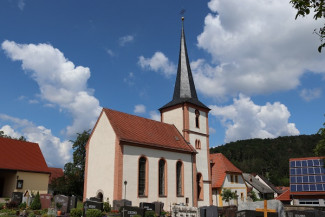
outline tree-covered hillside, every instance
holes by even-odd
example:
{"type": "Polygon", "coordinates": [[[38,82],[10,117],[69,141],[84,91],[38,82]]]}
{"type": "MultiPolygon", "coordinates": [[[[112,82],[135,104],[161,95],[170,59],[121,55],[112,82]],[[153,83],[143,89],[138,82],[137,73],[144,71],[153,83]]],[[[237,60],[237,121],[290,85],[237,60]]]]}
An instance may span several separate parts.
{"type": "Polygon", "coordinates": [[[320,139],[321,138],[319,134],[314,135],[308,135],[292,136],[280,137],[273,139],[256,139],[242,140],[225,144],[221,146],[215,147],[210,149],[210,153],[222,153],[235,165],[245,173],[257,173],[266,176],[276,186],[289,186],[289,158],[308,157],[315,156],[313,150],[320,139]]]}

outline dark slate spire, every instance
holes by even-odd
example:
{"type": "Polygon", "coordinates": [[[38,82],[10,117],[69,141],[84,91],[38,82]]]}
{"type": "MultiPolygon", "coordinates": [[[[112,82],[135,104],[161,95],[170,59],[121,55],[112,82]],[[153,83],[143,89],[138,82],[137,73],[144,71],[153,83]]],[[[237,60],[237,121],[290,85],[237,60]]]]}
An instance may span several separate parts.
{"type": "Polygon", "coordinates": [[[182,18],[182,26],[180,46],[179,59],[178,64],[177,75],[175,84],[173,97],[172,101],[160,108],[160,110],[161,110],[168,107],[187,102],[191,103],[198,106],[208,109],[209,108],[199,101],[197,95],[190,66],[190,64],[187,52],[185,37],[184,28],[184,18],[182,18]]]}

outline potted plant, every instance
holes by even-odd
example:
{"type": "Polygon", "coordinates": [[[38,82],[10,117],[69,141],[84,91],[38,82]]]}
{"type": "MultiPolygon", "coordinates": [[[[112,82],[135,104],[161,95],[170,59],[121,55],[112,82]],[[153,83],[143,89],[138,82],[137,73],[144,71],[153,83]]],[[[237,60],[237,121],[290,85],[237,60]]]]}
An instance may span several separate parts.
{"type": "Polygon", "coordinates": [[[62,206],[62,204],[58,202],[56,204],[57,212],[57,216],[61,216],[61,210],[60,210],[62,206]]]}

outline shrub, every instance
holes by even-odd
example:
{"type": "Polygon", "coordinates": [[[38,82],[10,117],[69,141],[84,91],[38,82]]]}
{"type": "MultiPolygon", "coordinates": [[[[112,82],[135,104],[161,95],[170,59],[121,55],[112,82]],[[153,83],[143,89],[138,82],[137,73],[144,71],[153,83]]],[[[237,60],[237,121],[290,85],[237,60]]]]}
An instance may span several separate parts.
{"type": "Polygon", "coordinates": [[[30,207],[32,210],[37,210],[41,209],[41,205],[39,192],[38,191],[30,207]]]}
{"type": "Polygon", "coordinates": [[[78,208],[75,208],[71,209],[70,213],[70,217],[81,217],[83,213],[82,209],[78,208]]]}
{"type": "Polygon", "coordinates": [[[109,202],[104,202],[103,205],[103,210],[108,213],[109,212],[111,211],[111,206],[109,202]]]}
{"type": "Polygon", "coordinates": [[[0,210],[4,208],[5,204],[6,203],[0,203],[0,210]]]}
{"type": "Polygon", "coordinates": [[[19,205],[19,209],[25,209],[26,207],[26,202],[24,202],[19,205]]]}
{"type": "Polygon", "coordinates": [[[133,217],[141,217],[143,216],[136,214],[138,215],[133,215],[133,217]]]}
{"type": "Polygon", "coordinates": [[[155,211],[146,211],[145,213],[145,217],[156,217],[155,211]]]}
{"type": "Polygon", "coordinates": [[[32,212],[27,216],[30,217],[36,217],[36,215],[32,212]]]}
{"type": "Polygon", "coordinates": [[[96,209],[90,209],[86,211],[86,216],[89,217],[102,217],[102,212],[100,210],[96,209]]]}
{"type": "Polygon", "coordinates": [[[10,201],[10,202],[6,204],[6,206],[8,209],[12,209],[18,207],[18,204],[14,201],[10,201]]]}

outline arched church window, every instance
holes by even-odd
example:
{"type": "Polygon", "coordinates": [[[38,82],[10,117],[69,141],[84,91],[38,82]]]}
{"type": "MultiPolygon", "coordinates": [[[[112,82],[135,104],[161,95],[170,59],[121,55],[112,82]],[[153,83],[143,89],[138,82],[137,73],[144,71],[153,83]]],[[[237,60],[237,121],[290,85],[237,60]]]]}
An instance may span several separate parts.
{"type": "Polygon", "coordinates": [[[166,196],[166,184],[167,180],[166,173],[167,166],[166,165],[166,161],[164,159],[160,159],[159,162],[159,184],[158,182],[159,188],[159,196],[166,196]]]}
{"type": "Polygon", "coordinates": [[[201,144],[200,140],[197,139],[195,142],[195,145],[196,149],[201,149],[201,144]]]}
{"type": "Polygon", "coordinates": [[[178,161],[176,165],[176,184],[177,196],[183,196],[184,192],[183,179],[184,179],[183,176],[183,163],[180,161],[178,161]]]}
{"type": "Polygon", "coordinates": [[[138,195],[141,196],[146,196],[147,194],[147,161],[146,157],[142,156],[139,160],[138,178],[138,195]]]}
{"type": "Polygon", "coordinates": [[[204,200],[203,191],[204,191],[203,186],[203,177],[201,173],[198,173],[197,176],[197,194],[198,200],[204,200]]]}
{"type": "Polygon", "coordinates": [[[195,110],[195,124],[196,128],[199,128],[199,120],[200,112],[197,110],[195,110]]]}

